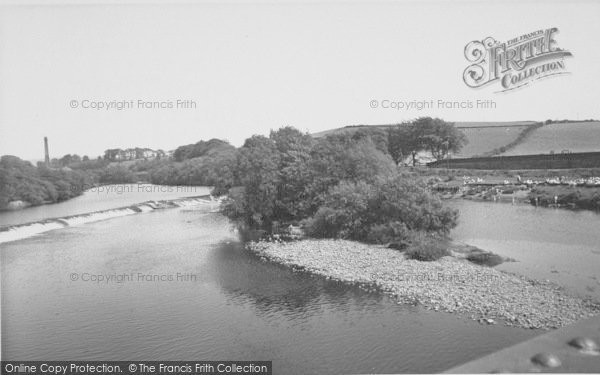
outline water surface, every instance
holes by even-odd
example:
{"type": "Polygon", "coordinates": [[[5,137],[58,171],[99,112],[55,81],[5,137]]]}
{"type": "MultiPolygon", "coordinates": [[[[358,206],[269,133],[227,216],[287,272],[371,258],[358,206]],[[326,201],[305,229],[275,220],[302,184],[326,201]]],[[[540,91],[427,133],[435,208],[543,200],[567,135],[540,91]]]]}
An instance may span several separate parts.
{"type": "Polygon", "coordinates": [[[30,238],[3,244],[0,252],[2,291],[2,359],[10,360],[272,360],[276,374],[437,372],[527,339],[541,332],[501,326],[485,326],[456,315],[426,311],[419,307],[398,304],[382,295],[288,269],[259,259],[243,250],[226,218],[200,206],[153,211],[52,231],[30,238]],[[115,275],[113,281],[96,283],[88,280],[93,275],[115,275]],[[159,281],[164,276],[179,274],[195,277],[159,281]],[[138,280],[137,274],[150,276],[154,281],[138,280]]]}
{"type": "Polygon", "coordinates": [[[499,269],[519,273],[535,279],[553,281],[564,286],[573,293],[600,301],[600,214],[590,211],[576,211],[538,207],[522,204],[513,205],[504,203],[478,202],[463,200],[448,202],[460,211],[459,225],[452,232],[452,238],[513,259],[517,262],[506,262],[496,267],[499,269]]]}
{"type": "Polygon", "coordinates": [[[115,184],[95,187],[87,190],[79,196],[63,202],[31,207],[20,210],[0,212],[0,226],[15,225],[34,222],[52,218],[56,218],[118,208],[151,200],[169,200],[178,198],[209,195],[210,187],[196,186],[170,186],[147,184],[115,184]]]}

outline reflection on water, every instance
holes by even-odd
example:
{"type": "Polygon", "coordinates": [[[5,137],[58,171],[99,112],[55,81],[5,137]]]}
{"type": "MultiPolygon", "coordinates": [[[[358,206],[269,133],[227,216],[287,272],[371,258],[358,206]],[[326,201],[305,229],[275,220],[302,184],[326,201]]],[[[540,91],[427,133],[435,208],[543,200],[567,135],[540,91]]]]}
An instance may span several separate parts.
{"type": "Polygon", "coordinates": [[[414,306],[400,305],[384,296],[268,263],[244,251],[227,221],[221,215],[197,210],[172,209],[122,217],[78,227],[69,227],[24,240],[4,244],[0,254],[2,277],[2,359],[105,360],[272,360],[277,374],[400,372],[433,372],[440,371],[531,337],[539,332],[499,326],[485,326],[451,314],[430,312],[414,306]],[[159,275],[196,274],[194,281],[132,281],[95,283],[80,280],[83,273],[94,275],[127,274],[159,275]],[[75,282],[70,277],[75,273],[79,278],[75,282]]]}
{"type": "Polygon", "coordinates": [[[598,245],[600,241],[600,214],[589,211],[573,211],[562,209],[538,208],[528,205],[515,205],[499,203],[475,202],[462,200],[449,203],[460,211],[460,219],[458,227],[453,230],[452,235],[455,239],[516,260],[498,266],[499,269],[519,273],[537,279],[553,281],[565,286],[575,293],[600,300],[600,253],[598,245]]]}

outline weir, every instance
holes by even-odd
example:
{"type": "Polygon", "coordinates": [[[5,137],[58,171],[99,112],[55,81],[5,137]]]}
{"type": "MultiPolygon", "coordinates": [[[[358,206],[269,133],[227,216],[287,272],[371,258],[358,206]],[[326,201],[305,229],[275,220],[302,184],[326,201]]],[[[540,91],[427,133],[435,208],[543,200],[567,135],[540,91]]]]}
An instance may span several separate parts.
{"type": "Polygon", "coordinates": [[[11,225],[0,227],[0,243],[5,243],[31,237],[37,235],[53,230],[72,226],[76,226],[108,219],[152,211],[157,209],[182,207],[183,208],[202,205],[217,204],[221,201],[210,196],[203,195],[203,196],[180,198],[169,200],[148,201],[128,206],[76,215],[47,219],[39,221],[16,225],[11,225]]]}

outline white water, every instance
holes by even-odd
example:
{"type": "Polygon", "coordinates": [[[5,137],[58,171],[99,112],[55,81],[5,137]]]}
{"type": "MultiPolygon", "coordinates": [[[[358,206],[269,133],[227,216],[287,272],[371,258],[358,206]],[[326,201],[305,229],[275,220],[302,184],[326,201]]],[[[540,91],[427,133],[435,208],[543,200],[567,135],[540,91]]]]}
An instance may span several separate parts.
{"type": "Polygon", "coordinates": [[[139,183],[141,184],[123,184],[99,186],[87,190],[80,196],[58,203],[31,207],[20,210],[0,212],[0,228],[14,225],[35,223],[50,219],[72,216],[117,209],[150,201],[163,201],[191,197],[208,196],[210,192],[210,187],[194,186],[165,186],[139,183]]]}
{"type": "Polygon", "coordinates": [[[190,198],[182,198],[169,200],[151,201],[141,203],[130,206],[77,215],[47,219],[37,222],[8,226],[0,228],[0,243],[11,242],[35,236],[50,231],[67,227],[79,226],[104,220],[131,215],[139,213],[147,213],[159,209],[175,207],[181,207],[190,208],[211,205],[214,210],[218,207],[220,200],[209,197],[194,197],[190,198]]]}

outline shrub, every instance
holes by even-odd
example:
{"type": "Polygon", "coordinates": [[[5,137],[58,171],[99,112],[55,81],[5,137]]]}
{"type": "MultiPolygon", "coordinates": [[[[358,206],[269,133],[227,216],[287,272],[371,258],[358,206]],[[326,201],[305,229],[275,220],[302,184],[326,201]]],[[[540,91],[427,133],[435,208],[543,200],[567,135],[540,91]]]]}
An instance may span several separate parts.
{"type": "Polygon", "coordinates": [[[491,267],[501,264],[505,261],[503,258],[496,254],[481,251],[479,252],[474,252],[465,257],[471,262],[479,265],[483,265],[491,267]]]}
{"type": "Polygon", "coordinates": [[[407,181],[398,176],[383,178],[371,184],[364,182],[342,182],[330,190],[324,199],[324,203],[314,216],[304,222],[307,235],[314,237],[324,237],[341,238],[381,244],[398,243],[400,248],[412,231],[422,231],[446,233],[457,224],[457,211],[443,207],[440,199],[427,192],[424,186],[413,181],[407,181]]]}
{"type": "Polygon", "coordinates": [[[125,167],[121,166],[110,166],[100,172],[99,181],[102,183],[108,184],[131,183],[135,182],[135,175],[129,170],[125,167]]]}
{"type": "Polygon", "coordinates": [[[369,203],[373,198],[375,192],[372,186],[365,182],[352,183],[350,182],[343,182],[331,189],[325,199],[325,204],[319,208],[313,218],[306,221],[306,227],[308,236],[322,237],[345,238],[350,239],[361,240],[365,239],[369,230],[370,214],[370,210],[369,203]]]}
{"type": "Polygon", "coordinates": [[[448,248],[448,240],[444,238],[426,233],[420,232],[414,232],[410,242],[410,246],[406,253],[408,258],[421,261],[434,261],[439,259],[442,257],[450,255],[448,248]]]}
{"type": "MultiPolygon", "coordinates": [[[[397,248],[405,248],[412,231],[445,234],[457,224],[458,211],[444,207],[439,197],[430,193],[424,181],[427,174],[417,169],[399,172],[392,158],[386,152],[387,148],[379,134],[359,133],[354,137],[343,134],[329,136],[316,140],[292,128],[287,127],[271,133],[269,137],[254,136],[248,139],[237,152],[237,163],[233,174],[235,178],[231,186],[225,186],[222,192],[228,191],[228,197],[221,211],[240,226],[247,229],[260,229],[269,234],[277,234],[291,223],[301,222],[307,236],[322,238],[340,238],[380,244],[389,244],[397,248]]],[[[452,180],[457,172],[448,172],[447,177],[452,180]]],[[[431,177],[432,181],[439,182],[439,177],[431,177]]]]}
{"type": "Polygon", "coordinates": [[[401,249],[405,247],[409,242],[405,241],[409,238],[409,231],[405,224],[399,221],[389,222],[390,223],[372,225],[367,236],[367,241],[372,243],[383,244],[391,244],[391,247],[401,249]]]}
{"type": "Polygon", "coordinates": [[[347,220],[343,210],[338,210],[328,207],[321,207],[314,216],[303,223],[306,234],[311,237],[320,238],[334,238],[343,237],[341,234],[345,232],[344,227],[347,220]]]}

